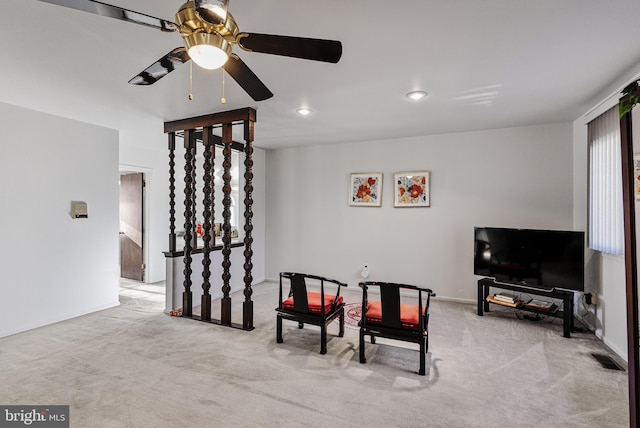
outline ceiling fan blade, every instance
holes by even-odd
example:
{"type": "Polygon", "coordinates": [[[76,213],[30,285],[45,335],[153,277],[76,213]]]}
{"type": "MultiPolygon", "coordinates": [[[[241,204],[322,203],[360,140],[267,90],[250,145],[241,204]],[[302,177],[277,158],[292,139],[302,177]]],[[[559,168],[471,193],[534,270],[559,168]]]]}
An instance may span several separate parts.
{"type": "Polygon", "coordinates": [[[237,55],[232,54],[223,67],[226,72],[256,101],[262,101],[270,98],[274,95],[237,55]]]}
{"type": "Polygon", "coordinates": [[[175,31],[174,26],[172,22],[137,12],[93,0],[39,0],[39,1],[57,5],[74,9],[133,23],[159,29],[163,31],[175,31]]]}
{"type": "Polygon", "coordinates": [[[340,60],[342,53],[342,45],[340,41],[284,36],[253,33],[242,33],[238,38],[238,44],[244,49],[250,51],[305,59],[325,62],[336,63],[340,60]]]}
{"type": "Polygon", "coordinates": [[[148,67],[143,71],[129,80],[128,84],[139,85],[151,85],[172,71],[178,66],[186,62],[190,59],[184,47],[178,47],[173,50],[148,67]]]}

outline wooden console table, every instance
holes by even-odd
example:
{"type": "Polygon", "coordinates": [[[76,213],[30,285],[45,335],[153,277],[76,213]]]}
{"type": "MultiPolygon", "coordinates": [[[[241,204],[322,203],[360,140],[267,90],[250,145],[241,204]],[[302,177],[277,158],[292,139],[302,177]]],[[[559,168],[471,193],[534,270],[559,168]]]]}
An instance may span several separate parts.
{"type": "Polygon", "coordinates": [[[562,300],[562,310],[552,311],[529,308],[523,305],[513,309],[525,311],[563,319],[563,336],[569,339],[571,331],[574,331],[574,323],[573,318],[574,306],[573,299],[574,295],[572,291],[551,289],[551,290],[538,289],[514,284],[496,282],[493,278],[483,278],[478,281],[478,289],[477,316],[483,316],[484,312],[489,312],[490,302],[486,299],[490,294],[490,288],[493,287],[532,295],[549,297],[562,300]]]}

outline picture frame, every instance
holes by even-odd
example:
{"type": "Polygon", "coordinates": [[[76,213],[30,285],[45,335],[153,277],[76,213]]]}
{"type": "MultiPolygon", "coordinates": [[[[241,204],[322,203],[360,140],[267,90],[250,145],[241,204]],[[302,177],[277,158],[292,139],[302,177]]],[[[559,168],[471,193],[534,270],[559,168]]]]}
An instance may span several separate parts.
{"type": "Polygon", "coordinates": [[[350,173],[349,206],[381,207],[382,192],[383,174],[378,172],[372,173],[350,173]]]}
{"type": "Polygon", "coordinates": [[[430,171],[411,171],[409,172],[400,172],[394,173],[394,207],[430,207],[430,171]]]}
{"type": "Polygon", "coordinates": [[[633,167],[634,179],[634,194],[636,200],[640,200],[640,153],[634,153],[633,157],[633,161],[634,169],[633,167]]]}

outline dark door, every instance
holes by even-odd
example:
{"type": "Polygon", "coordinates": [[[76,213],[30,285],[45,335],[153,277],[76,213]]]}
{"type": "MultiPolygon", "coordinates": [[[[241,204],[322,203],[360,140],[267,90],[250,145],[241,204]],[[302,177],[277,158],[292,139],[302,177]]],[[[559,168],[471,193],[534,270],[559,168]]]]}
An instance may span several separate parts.
{"type": "Polygon", "coordinates": [[[119,212],[120,222],[120,255],[121,277],[139,281],[143,281],[144,268],[143,261],[143,192],[144,182],[142,173],[132,173],[120,176],[120,208],[119,212]]]}

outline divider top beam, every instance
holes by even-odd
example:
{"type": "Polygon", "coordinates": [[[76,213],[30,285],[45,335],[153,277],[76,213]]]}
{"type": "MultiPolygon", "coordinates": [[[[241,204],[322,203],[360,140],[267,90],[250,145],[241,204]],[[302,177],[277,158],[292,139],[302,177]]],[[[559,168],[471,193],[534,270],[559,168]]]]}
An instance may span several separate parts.
{"type": "Polygon", "coordinates": [[[225,123],[242,122],[247,122],[252,123],[256,121],[256,110],[252,108],[245,108],[218,113],[215,113],[181,120],[166,122],[164,124],[164,133],[200,128],[206,126],[211,126],[225,123]]]}

